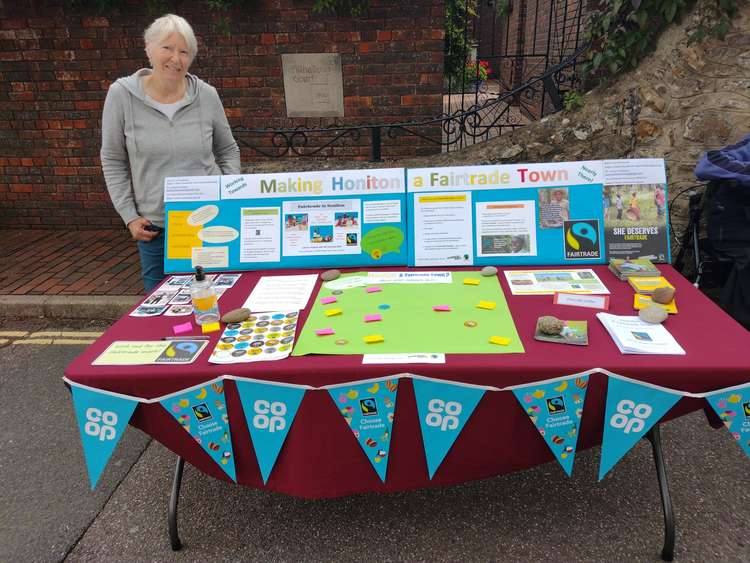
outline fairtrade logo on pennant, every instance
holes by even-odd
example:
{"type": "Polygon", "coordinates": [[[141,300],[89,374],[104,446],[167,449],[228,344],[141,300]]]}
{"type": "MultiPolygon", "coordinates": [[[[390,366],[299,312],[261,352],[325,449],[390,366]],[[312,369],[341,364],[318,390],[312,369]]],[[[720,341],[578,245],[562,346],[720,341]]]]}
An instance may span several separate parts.
{"type": "Polygon", "coordinates": [[[485,393],[485,389],[465,386],[449,383],[418,379],[414,378],[412,382],[414,389],[428,470],[429,478],[432,479],[478,404],[485,393]]]}
{"type": "Polygon", "coordinates": [[[305,393],[305,389],[301,387],[276,385],[249,381],[237,380],[235,381],[261,474],[264,484],[267,482],[274,467],[305,393]]]}
{"type": "Polygon", "coordinates": [[[512,391],[529,418],[545,441],[568,476],[572,473],[579,430],[588,382],[588,376],[584,375],[544,384],[536,384],[514,389],[512,391]]]}
{"type": "Polygon", "coordinates": [[[605,423],[602,441],[599,480],[603,478],[608,472],[664,415],[682,396],[664,391],[660,389],[617,378],[609,377],[605,413],[605,423]]]}
{"type": "Polygon", "coordinates": [[[707,401],[722,421],[733,438],[740,446],[747,456],[750,457],[750,419],[750,384],[740,387],[729,392],[725,391],[706,396],[707,401]]]}
{"type": "Polygon", "coordinates": [[[98,481],[125,429],[139,401],[123,396],[78,386],[70,381],[72,398],[82,444],[87,470],[92,491],[98,481]]]}
{"type": "Polygon", "coordinates": [[[384,483],[386,477],[391,436],[394,417],[398,385],[398,379],[383,379],[378,381],[328,388],[329,394],[380,478],[384,483]]]}

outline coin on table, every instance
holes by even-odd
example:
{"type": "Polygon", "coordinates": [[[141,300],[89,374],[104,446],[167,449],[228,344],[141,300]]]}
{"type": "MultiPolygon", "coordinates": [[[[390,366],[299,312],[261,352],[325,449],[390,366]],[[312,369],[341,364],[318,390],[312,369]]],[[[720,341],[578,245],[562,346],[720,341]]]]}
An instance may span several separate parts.
{"type": "Polygon", "coordinates": [[[477,326],[479,324],[475,321],[471,320],[468,320],[464,322],[464,326],[468,328],[473,328],[477,326]]]}
{"type": "Polygon", "coordinates": [[[336,345],[342,345],[340,346],[347,345],[349,341],[346,339],[337,339],[335,342],[336,345]]]}

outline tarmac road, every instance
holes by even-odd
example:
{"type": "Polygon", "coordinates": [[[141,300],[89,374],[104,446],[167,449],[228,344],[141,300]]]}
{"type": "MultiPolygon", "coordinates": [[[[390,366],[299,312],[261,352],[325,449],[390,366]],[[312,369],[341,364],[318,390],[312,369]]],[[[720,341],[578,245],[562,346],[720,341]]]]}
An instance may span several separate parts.
{"type": "MultiPolygon", "coordinates": [[[[639,443],[601,483],[596,482],[599,448],[580,453],[570,480],[554,462],[523,472],[458,486],[382,495],[370,494],[330,500],[303,500],[220,482],[186,466],[180,503],[180,532],[185,548],[174,554],[169,547],[166,516],[175,456],[133,428],[128,429],[94,493],[89,489],[69,395],[60,379],[66,365],[85,347],[81,344],[18,344],[12,339],[0,348],[0,385],[6,414],[0,429],[0,464],[5,502],[0,514],[0,561],[316,561],[382,560],[387,561],[535,561],[658,561],[664,535],[658,487],[648,442],[639,443]]],[[[750,462],[725,430],[713,430],[700,411],[662,426],[666,461],[677,521],[676,561],[750,561],[750,491],[747,478],[750,462]]],[[[0,321],[0,330],[96,330],[98,326],[25,322],[15,326],[0,321]]]]}

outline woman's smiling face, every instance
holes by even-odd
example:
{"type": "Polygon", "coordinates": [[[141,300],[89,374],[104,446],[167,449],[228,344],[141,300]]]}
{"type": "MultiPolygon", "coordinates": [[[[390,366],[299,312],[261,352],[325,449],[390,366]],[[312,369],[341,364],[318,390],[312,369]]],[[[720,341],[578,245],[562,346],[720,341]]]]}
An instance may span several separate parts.
{"type": "Polygon", "coordinates": [[[192,60],[188,48],[187,43],[181,34],[175,32],[156,41],[147,45],[146,51],[155,75],[161,79],[166,80],[175,81],[184,79],[192,60]]]}

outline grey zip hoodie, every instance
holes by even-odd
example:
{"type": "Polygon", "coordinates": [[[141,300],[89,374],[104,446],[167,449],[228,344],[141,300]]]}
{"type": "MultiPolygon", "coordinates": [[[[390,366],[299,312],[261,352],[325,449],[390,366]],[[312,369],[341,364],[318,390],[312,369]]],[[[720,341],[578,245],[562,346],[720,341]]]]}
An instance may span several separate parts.
{"type": "Polygon", "coordinates": [[[141,216],[160,226],[164,226],[163,180],[170,176],[196,176],[240,173],[240,152],[231,132],[222,104],[215,89],[193,75],[187,74],[187,88],[185,98],[171,120],[147,99],[142,84],[142,77],[152,74],[150,69],[142,69],[128,77],[120,78],[110,86],[103,108],[101,162],[107,188],[115,208],[126,224],[141,216]]]}

